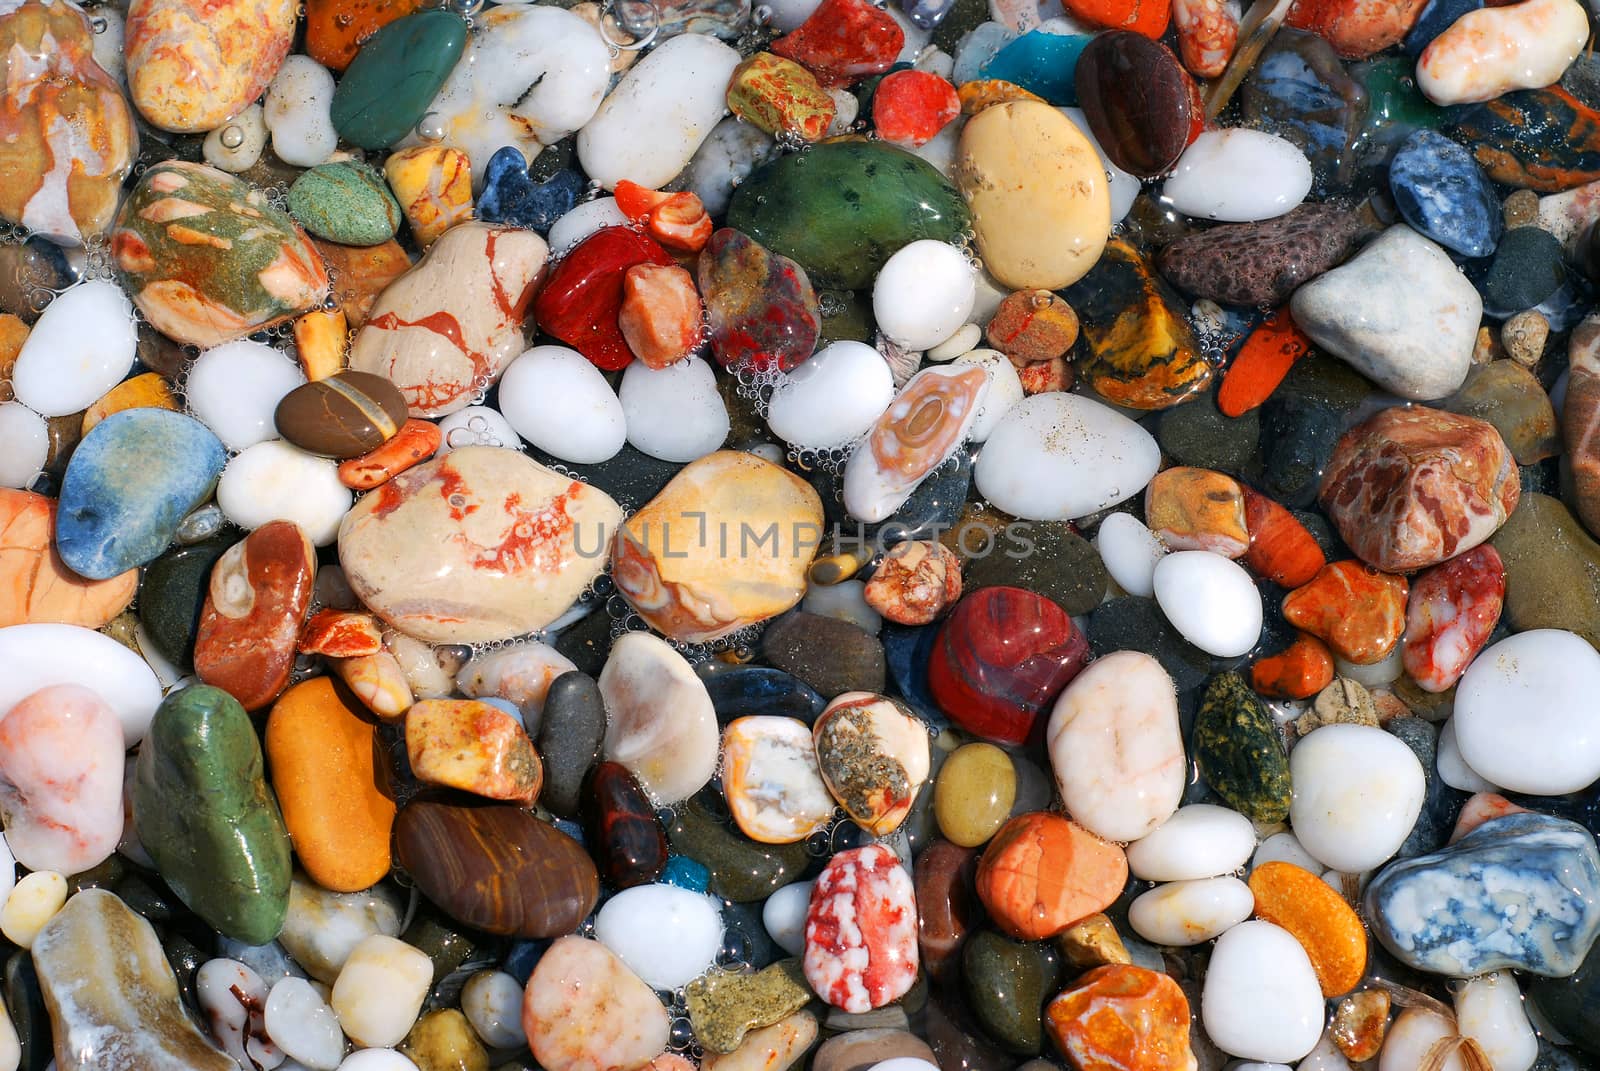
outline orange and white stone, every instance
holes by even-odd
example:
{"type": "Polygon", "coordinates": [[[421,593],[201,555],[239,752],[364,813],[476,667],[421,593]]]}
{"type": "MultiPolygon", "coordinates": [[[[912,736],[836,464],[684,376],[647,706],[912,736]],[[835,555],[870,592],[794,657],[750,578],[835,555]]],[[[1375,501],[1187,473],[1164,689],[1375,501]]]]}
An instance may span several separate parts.
{"type": "Polygon", "coordinates": [[[129,5],[125,31],[128,82],[134,105],[153,126],[178,133],[203,133],[217,127],[261,96],[288,54],[295,32],[297,9],[294,0],[135,0],[129,5]]]}
{"type": "Polygon", "coordinates": [[[989,381],[989,372],[980,366],[954,364],[923,369],[906,384],[851,454],[843,475],[844,504],[851,516],[872,524],[886,519],[908,499],[918,485],[960,447],[977,416],[989,381]]]}
{"type": "Polygon", "coordinates": [[[707,688],[685,658],[660,638],[645,632],[627,632],[615,641],[597,682],[607,714],[608,724],[602,753],[605,760],[624,765],[658,805],[672,805],[690,797],[713,778],[718,757],[718,723],[707,688]]]}
{"type": "Polygon", "coordinates": [[[416,699],[398,659],[385,649],[371,654],[331,660],[333,672],[374,715],[385,720],[396,720],[407,711],[416,699]]]}
{"type": "Polygon", "coordinates": [[[115,618],[131,603],[138,588],[137,568],[106,580],[89,581],[72,572],[60,559],[53,546],[56,500],[30,492],[0,488],[0,627],[30,623],[53,623],[98,628],[115,618]]]}
{"type": "Polygon", "coordinates": [[[799,719],[773,716],[747,716],[732,721],[723,733],[721,778],[724,795],[736,824],[745,835],[761,843],[785,844],[799,842],[826,825],[835,811],[835,803],[819,773],[811,729],[799,719]]]}
{"type": "Polygon", "coordinates": [[[406,748],[412,772],[423,782],[454,788],[492,799],[531,803],[537,798],[543,776],[541,761],[518,720],[497,707],[477,700],[425,700],[410,707],[405,718],[406,748]]]}
{"type": "Polygon", "coordinates": [[[1431,102],[1443,106],[1489,101],[1513,90],[1541,88],[1556,82],[1579,54],[1589,36],[1588,19],[1584,6],[1575,0],[1527,0],[1507,6],[1486,7],[1463,15],[1429,44],[1417,61],[1417,85],[1431,102]]]}
{"type": "Polygon", "coordinates": [[[650,1064],[668,1045],[670,1024],[667,1012],[648,985],[600,942],[568,935],[555,941],[540,959],[527,983],[521,1019],[534,1057],[546,1071],[632,1071],[650,1064]]]}
{"type": "Polygon", "coordinates": [[[1172,17],[1179,41],[1179,49],[1184,65],[1195,78],[1208,79],[1219,77],[1231,59],[1238,41],[1239,15],[1237,5],[1226,0],[1172,0],[1172,17]]]}

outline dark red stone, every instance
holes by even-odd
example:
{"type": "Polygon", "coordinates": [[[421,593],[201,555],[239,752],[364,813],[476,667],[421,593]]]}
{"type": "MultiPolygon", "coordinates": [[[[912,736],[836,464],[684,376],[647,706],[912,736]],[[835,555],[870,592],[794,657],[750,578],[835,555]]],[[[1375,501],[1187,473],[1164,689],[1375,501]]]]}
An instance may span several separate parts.
{"type": "Polygon", "coordinates": [[[624,278],[629,268],[642,263],[666,266],[675,264],[672,256],[650,237],[623,225],[600,229],[574,247],[553,270],[534,301],[533,311],[539,328],[576,349],[603,371],[619,371],[635,359],[617,323],[624,296],[624,278]]]}
{"type": "Polygon", "coordinates": [[[791,259],[775,254],[734,228],[722,228],[713,234],[698,263],[698,284],[708,312],[712,351],[724,368],[748,367],[789,371],[814,351],[821,327],[819,300],[803,268],[791,259]]]}
{"type": "Polygon", "coordinates": [[[936,840],[916,855],[914,879],[919,915],[919,947],[923,965],[930,976],[939,982],[959,973],[962,949],[969,935],[984,919],[985,913],[975,890],[975,876],[979,853],[976,848],[964,848],[943,840],[936,840]]]}
{"type": "Polygon", "coordinates": [[[1164,45],[1131,30],[1113,30],[1095,36],[1081,54],[1074,74],[1079,103],[1094,135],[1107,156],[1122,169],[1147,180],[1168,173],[1204,127],[1204,109],[1197,85],[1174,53],[1164,45]]]}
{"type": "Polygon", "coordinates": [[[864,0],[824,0],[799,28],[771,43],[770,50],[805,67],[813,73],[824,88],[843,87],[870,75],[882,73],[891,67],[904,46],[904,32],[887,12],[864,0]]]}
{"type": "Polygon", "coordinates": [[[668,860],[668,842],[650,800],[630,771],[616,762],[602,762],[592,770],[585,784],[583,808],[586,844],[604,882],[617,890],[653,882],[662,874],[668,860]]]}
{"type": "Polygon", "coordinates": [[[928,682],[932,696],[951,721],[972,734],[1001,744],[1020,745],[1042,733],[1042,713],[1089,660],[1088,640],[1060,606],[1039,594],[1015,587],[989,587],[976,590],[961,599],[936,636],[928,667],[928,682]]]}

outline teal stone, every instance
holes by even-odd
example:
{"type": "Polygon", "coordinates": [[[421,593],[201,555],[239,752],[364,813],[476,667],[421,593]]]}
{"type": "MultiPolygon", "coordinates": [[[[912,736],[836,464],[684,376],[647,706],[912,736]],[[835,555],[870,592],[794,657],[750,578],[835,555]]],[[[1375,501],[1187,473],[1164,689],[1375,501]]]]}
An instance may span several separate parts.
{"type": "Polygon", "coordinates": [[[962,950],[962,977],[972,1012],[986,1031],[1012,1053],[1024,1056],[1040,1054],[1043,1039],[1042,1016],[1044,1003],[1055,996],[1062,983],[1062,968],[1055,950],[1046,942],[1021,943],[989,931],[982,931],[969,937],[962,950]]]}
{"type": "Polygon", "coordinates": [[[1288,815],[1292,793],[1289,761],[1282,739],[1264,704],[1239,674],[1230,672],[1217,675],[1206,686],[1194,724],[1192,751],[1203,779],[1228,805],[1260,823],[1282,822],[1288,815]]]}
{"type": "Polygon", "coordinates": [[[467,23],[459,16],[446,10],[429,10],[410,14],[384,26],[364,42],[338,84],[331,107],[332,122],[341,139],[368,149],[381,149],[397,143],[415,128],[460,58],[467,36],[467,23]]]}
{"type": "Polygon", "coordinates": [[[256,946],[275,939],[283,926],[288,906],[291,871],[290,843],[277,803],[266,784],[261,746],[248,714],[230,694],[211,686],[195,685],[169,695],[158,708],[136,762],[132,791],[132,815],[137,834],[163,880],[194,913],[225,936],[256,946]]]}
{"type": "Polygon", "coordinates": [[[156,408],[139,408],[116,413],[95,425],[73,453],[62,480],[55,536],[57,550],[67,567],[89,580],[107,579],[154,560],[170,545],[182,519],[210,497],[227,459],[222,443],[202,423],[187,415],[156,408]]]}
{"type": "Polygon", "coordinates": [[[387,241],[395,235],[403,218],[401,208],[389,190],[385,177],[367,164],[353,162],[340,162],[320,165],[305,172],[297,178],[288,191],[287,206],[291,215],[314,236],[342,244],[354,246],[371,246],[387,241]]]}
{"type": "Polygon", "coordinates": [[[166,659],[185,672],[191,668],[193,647],[213,565],[222,554],[238,541],[235,533],[213,537],[200,543],[173,549],[149,564],[143,572],[137,604],[139,617],[149,643],[166,659]]]}
{"type": "Polygon", "coordinates": [[[806,151],[784,155],[758,169],[733,192],[726,225],[741,231],[768,249],[800,262],[817,288],[869,289],[879,270],[894,252],[914,241],[926,238],[959,245],[972,219],[962,196],[937,169],[913,154],[881,142],[847,141],[816,145],[806,151]]]}
{"type": "Polygon", "coordinates": [[[1008,81],[1034,93],[1055,105],[1077,105],[1075,73],[1079,57],[1092,38],[1087,35],[1065,35],[1034,29],[1006,45],[981,68],[981,77],[1008,81]]]}

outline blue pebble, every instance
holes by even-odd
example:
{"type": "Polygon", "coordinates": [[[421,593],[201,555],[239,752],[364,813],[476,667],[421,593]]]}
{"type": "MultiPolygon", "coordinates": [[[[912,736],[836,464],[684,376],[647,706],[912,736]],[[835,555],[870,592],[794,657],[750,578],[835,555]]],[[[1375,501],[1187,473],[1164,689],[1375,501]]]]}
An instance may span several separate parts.
{"type": "Polygon", "coordinates": [[[719,721],[725,724],[739,717],[761,715],[795,718],[811,726],[826,706],[826,701],[814,690],[794,676],[776,668],[752,666],[744,666],[717,672],[707,677],[704,682],[719,721]]]}
{"type": "Polygon", "coordinates": [[[1390,188],[1397,207],[1404,220],[1422,234],[1445,247],[1467,257],[1482,257],[1493,253],[1503,231],[1503,215],[1495,191],[1468,148],[1432,130],[1422,129],[1411,134],[1402,144],[1390,163],[1390,188]]]}
{"type": "Polygon", "coordinates": [[[1371,880],[1365,898],[1366,914],[1379,941],[1401,961],[1416,969],[1456,978],[1467,978],[1507,967],[1551,977],[1565,977],[1576,970],[1600,934],[1600,855],[1594,836],[1577,823],[1543,814],[1524,813],[1492,820],[1438,852],[1392,863],[1371,880]]]}
{"type": "Polygon", "coordinates": [[[1007,44],[981,68],[980,77],[1009,81],[1034,93],[1055,105],[1076,105],[1075,72],[1079,57],[1091,39],[1088,35],[1062,35],[1036,29],[1007,44]]]}
{"type": "Polygon", "coordinates": [[[1462,16],[1485,7],[1485,0],[1428,0],[1402,42],[1402,50],[1412,58],[1418,57],[1431,42],[1462,16]]]}
{"type": "Polygon", "coordinates": [[[709,887],[710,871],[706,866],[686,856],[674,855],[669,858],[660,879],[662,883],[668,884],[695,892],[705,893],[709,887]]]}
{"type": "Polygon", "coordinates": [[[901,7],[904,12],[916,26],[924,30],[931,31],[940,24],[953,8],[955,0],[901,0],[901,7]]]}
{"type": "Polygon", "coordinates": [[[555,829],[565,834],[581,845],[586,845],[586,839],[581,825],[577,822],[570,819],[556,817],[552,824],[555,829]]]}
{"type": "Polygon", "coordinates": [[[886,623],[880,635],[889,674],[901,698],[920,718],[941,730],[949,726],[948,719],[932,696],[927,684],[927,671],[939,625],[911,627],[886,623]]]}
{"type": "Polygon", "coordinates": [[[97,424],[75,449],[63,478],[55,535],[58,553],[70,570],[92,580],[107,579],[154,560],[172,541],[183,518],[209,498],[227,459],[221,442],[204,424],[186,415],[157,408],[139,408],[116,413],[97,424]]]}
{"type": "Polygon", "coordinates": [[[567,169],[559,170],[545,183],[536,185],[529,175],[527,162],[518,148],[506,145],[492,156],[486,168],[483,191],[477,202],[476,215],[482,221],[530,229],[545,235],[559,218],[574,208],[585,187],[585,182],[577,172],[567,169]]]}
{"type": "Polygon", "coordinates": [[[519,985],[525,985],[534,968],[552,943],[548,938],[538,940],[520,940],[513,942],[507,951],[501,969],[516,979],[519,985]]]}

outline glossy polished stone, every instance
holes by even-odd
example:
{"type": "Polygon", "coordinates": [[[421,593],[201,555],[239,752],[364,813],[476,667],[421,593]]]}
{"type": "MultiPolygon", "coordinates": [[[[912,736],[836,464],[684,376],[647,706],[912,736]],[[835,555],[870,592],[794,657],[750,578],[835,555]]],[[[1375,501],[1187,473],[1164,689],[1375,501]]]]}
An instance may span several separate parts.
{"type": "Polygon", "coordinates": [[[1190,142],[1200,133],[1204,119],[1198,89],[1175,55],[1161,43],[1131,30],[1113,30],[1095,36],[1079,55],[1074,77],[1078,100],[1099,145],[1115,165],[1141,178],[1155,178],[1171,170],[1190,142]]]}
{"type": "Polygon", "coordinates": [[[622,334],[617,318],[624,298],[624,277],[629,269],[638,264],[672,265],[672,257],[647,235],[624,226],[603,228],[586,238],[562,258],[536,296],[532,311],[541,329],[572,346],[604,371],[617,371],[632,362],[634,356],[622,334]]]}
{"type": "MultiPolygon", "coordinates": [[[[341,138],[366,149],[383,149],[398,142],[413,130],[458,61],[467,38],[467,24],[460,16],[449,10],[427,10],[408,15],[382,27],[363,43],[340,80],[331,104],[331,119],[341,138]]],[[[390,8],[405,6],[391,1],[390,8]]]]}
{"type": "Polygon", "coordinates": [[[666,865],[668,854],[667,839],[648,796],[628,769],[617,762],[602,762],[591,771],[586,782],[584,803],[585,845],[594,859],[601,878],[608,885],[619,890],[653,882],[659,878],[666,865]]]}
{"type": "Polygon", "coordinates": [[[744,365],[788,371],[813,353],[821,326],[819,299],[803,267],[789,258],[772,252],[737,230],[724,228],[715,232],[700,257],[697,280],[709,315],[709,337],[715,358],[727,369],[744,365]]]}
{"type": "Polygon", "coordinates": [[[397,433],[407,420],[407,401],[391,380],[369,373],[347,371],[305,384],[289,392],[278,405],[274,419],[280,435],[306,452],[343,460],[372,452],[397,433]]]}

